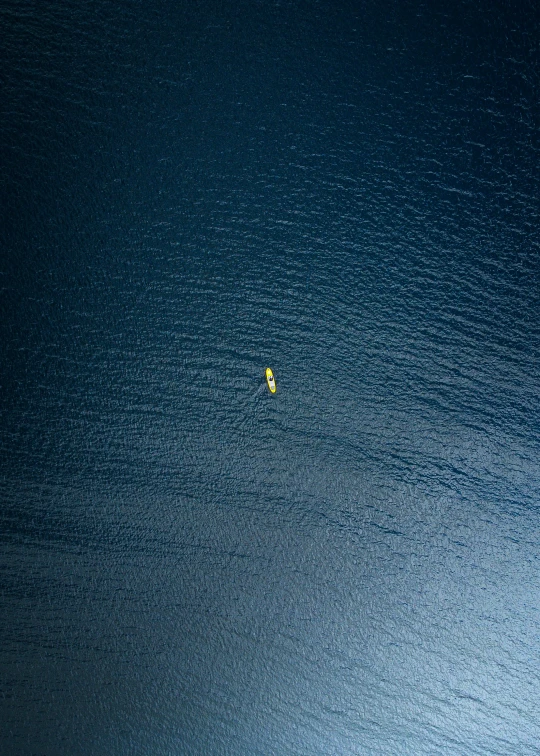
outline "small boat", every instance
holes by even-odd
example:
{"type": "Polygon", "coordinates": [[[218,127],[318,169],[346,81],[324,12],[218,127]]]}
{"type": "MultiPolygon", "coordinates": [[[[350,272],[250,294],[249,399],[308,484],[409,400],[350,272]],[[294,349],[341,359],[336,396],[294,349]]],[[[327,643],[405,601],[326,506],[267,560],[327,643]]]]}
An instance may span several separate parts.
{"type": "Polygon", "coordinates": [[[276,391],[276,385],[273,373],[271,369],[272,368],[266,368],[266,378],[269,389],[271,393],[275,393],[276,391]]]}

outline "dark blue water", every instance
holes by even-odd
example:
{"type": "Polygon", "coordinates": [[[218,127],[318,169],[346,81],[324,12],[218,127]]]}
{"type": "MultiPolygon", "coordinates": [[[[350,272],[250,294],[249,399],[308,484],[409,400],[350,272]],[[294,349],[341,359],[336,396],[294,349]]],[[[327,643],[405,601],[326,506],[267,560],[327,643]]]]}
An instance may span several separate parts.
{"type": "Polygon", "coordinates": [[[156,755],[308,756],[392,754],[537,754],[540,740],[540,471],[539,24],[535,3],[499,4],[244,2],[9,0],[2,5],[2,212],[0,276],[1,380],[0,751],[21,756],[156,755]],[[279,389],[272,397],[264,385],[264,367],[273,367],[279,389]]]}

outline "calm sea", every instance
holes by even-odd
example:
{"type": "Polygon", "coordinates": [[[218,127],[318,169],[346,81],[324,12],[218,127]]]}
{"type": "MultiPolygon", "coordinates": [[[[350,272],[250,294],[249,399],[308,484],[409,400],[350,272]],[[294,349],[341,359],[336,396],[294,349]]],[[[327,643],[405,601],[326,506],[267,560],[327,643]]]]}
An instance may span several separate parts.
{"type": "Polygon", "coordinates": [[[1,100],[0,373],[0,752],[9,756],[348,756],[440,754],[522,756],[538,754],[540,739],[540,479],[539,15],[534,3],[456,3],[217,0],[6,0],[2,5],[1,100]],[[278,393],[267,392],[264,367],[273,367],[278,393]]]}

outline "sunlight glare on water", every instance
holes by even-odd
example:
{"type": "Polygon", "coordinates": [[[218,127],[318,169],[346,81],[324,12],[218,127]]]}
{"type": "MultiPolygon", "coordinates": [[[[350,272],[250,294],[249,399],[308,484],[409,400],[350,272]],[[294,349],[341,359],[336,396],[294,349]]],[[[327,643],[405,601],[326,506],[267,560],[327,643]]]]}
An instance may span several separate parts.
{"type": "Polygon", "coordinates": [[[10,1],[3,8],[5,218],[1,267],[3,360],[1,409],[2,753],[45,756],[136,753],[327,756],[331,754],[537,754],[539,731],[539,313],[537,58],[536,12],[531,3],[507,10],[481,5],[249,3],[169,3],[52,0],[43,6],[10,1]],[[264,367],[273,369],[278,391],[268,392],[264,367]]]}

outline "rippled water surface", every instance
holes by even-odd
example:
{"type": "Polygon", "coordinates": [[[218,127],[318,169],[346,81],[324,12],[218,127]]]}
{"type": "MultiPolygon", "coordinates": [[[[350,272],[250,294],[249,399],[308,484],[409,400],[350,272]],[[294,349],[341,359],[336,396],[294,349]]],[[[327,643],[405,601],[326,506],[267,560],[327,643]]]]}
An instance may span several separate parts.
{"type": "Polygon", "coordinates": [[[538,242],[539,26],[535,5],[382,3],[232,2],[9,0],[0,11],[3,31],[1,300],[1,656],[0,737],[2,753],[41,756],[112,754],[291,756],[398,754],[536,754],[540,737],[540,425],[540,254],[538,242]],[[270,395],[263,380],[267,364],[276,374],[277,394],[270,395]]]}

